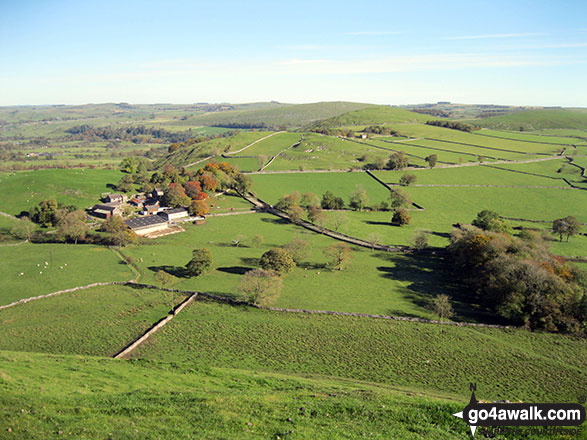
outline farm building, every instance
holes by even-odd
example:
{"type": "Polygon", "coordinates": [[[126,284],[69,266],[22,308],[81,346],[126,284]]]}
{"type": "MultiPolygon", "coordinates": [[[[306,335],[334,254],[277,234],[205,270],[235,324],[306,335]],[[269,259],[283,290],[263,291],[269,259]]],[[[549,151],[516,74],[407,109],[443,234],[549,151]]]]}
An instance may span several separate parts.
{"type": "Polygon", "coordinates": [[[190,216],[185,208],[174,208],[162,212],[158,214],[165,218],[169,221],[171,220],[186,219],[190,216]]]}
{"type": "Polygon", "coordinates": [[[130,204],[131,204],[138,207],[142,207],[143,205],[146,201],[147,200],[146,197],[142,196],[135,196],[130,200],[130,204]]]}
{"type": "Polygon", "coordinates": [[[146,216],[150,216],[154,215],[158,213],[160,208],[158,204],[154,204],[150,205],[145,204],[143,207],[143,212],[142,210],[141,215],[146,216]]]}
{"type": "Polygon", "coordinates": [[[105,201],[110,204],[111,203],[116,203],[121,204],[119,203],[124,203],[127,197],[121,194],[111,194],[107,196],[106,195],[105,201]]]}
{"type": "Polygon", "coordinates": [[[168,224],[166,219],[159,215],[155,215],[151,216],[148,216],[130,219],[125,221],[125,224],[131,229],[138,235],[145,235],[154,232],[163,230],[168,228],[168,224]]]}
{"type": "Polygon", "coordinates": [[[97,204],[92,207],[89,212],[93,216],[101,218],[108,218],[114,215],[121,215],[120,205],[116,204],[97,204]]]}

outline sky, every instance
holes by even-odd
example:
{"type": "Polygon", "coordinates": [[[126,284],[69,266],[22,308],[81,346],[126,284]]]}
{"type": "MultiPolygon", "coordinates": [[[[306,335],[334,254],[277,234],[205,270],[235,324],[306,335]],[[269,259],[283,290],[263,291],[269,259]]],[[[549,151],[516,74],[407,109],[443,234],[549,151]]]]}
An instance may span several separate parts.
{"type": "Polygon", "coordinates": [[[99,0],[0,0],[0,105],[80,104],[109,102],[148,103],[244,102],[273,101],[296,103],[340,100],[394,105],[444,101],[485,104],[587,107],[587,1],[572,1],[391,1],[265,1],[99,0]]]}

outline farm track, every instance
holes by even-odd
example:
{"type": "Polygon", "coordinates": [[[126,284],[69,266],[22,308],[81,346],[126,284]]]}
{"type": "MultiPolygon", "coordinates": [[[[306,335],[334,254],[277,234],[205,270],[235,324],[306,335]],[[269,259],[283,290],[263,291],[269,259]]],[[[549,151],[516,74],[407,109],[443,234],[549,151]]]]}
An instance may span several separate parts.
{"type": "Polygon", "coordinates": [[[260,139],[259,139],[244,147],[239,150],[232,152],[227,152],[223,154],[230,155],[237,154],[260,142],[278,134],[286,133],[286,131],[278,131],[280,132],[275,132],[268,135],[260,139]]]}

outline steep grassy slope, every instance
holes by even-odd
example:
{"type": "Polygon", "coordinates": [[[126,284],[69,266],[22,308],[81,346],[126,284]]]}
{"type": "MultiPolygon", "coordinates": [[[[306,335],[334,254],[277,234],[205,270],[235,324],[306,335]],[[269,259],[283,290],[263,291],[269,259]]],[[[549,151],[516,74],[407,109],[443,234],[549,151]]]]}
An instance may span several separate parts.
{"type": "Polygon", "coordinates": [[[188,360],[191,364],[242,368],[264,371],[326,375],[378,382],[390,385],[454,393],[466,397],[468,382],[477,382],[486,399],[547,400],[574,401],[587,385],[587,341],[561,335],[534,333],[523,330],[509,330],[457,327],[341,316],[294,314],[267,311],[200,301],[195,301],[136,352],[133,357],[179,362],[188,360]]]}
{"type": "Polygon", "coordinates": [[[587,109],[545,109],[543,110],[531,110],[512,113],[505,115],[476,120],[474,122],[483,127],[498,129],[515,130],[522,128],[525,130],[534,130],[564,128],[573,129],[587,129],[587,109]]]}
{"type": "Polygon", "coordinates": [[[29,354],[0,351],[0,437],[4,439],[31,440],[60,439],[272,439],[285,438],[293,440],[312,439],[320,440],[368,438],[373,439],[408,439],[455,440],[464,438],[468,429],[466,424],[450,415],[464,408],[466,400],[420,394],[379,384],[315,377],[301,377],[218,368],[195,368],[191,365],[143,361],[119,361],[99,358],[29,354]]]}

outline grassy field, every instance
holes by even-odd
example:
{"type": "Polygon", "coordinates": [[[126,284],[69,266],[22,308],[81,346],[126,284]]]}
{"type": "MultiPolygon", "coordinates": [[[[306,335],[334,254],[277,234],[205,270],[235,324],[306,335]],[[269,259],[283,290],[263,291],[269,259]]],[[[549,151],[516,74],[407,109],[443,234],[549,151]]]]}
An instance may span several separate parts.
{"type": "Polygon", "coordinates": [[[362,185],[367,192],[371,204],[387,200],[389,196],[389,192],[385,187],[363,172],[343,173],[319,173],[307,174],[299,173],[277,174],[251,175],[254,183],[253,190],[257,196],[269,203],[274,204],[283,196],[294,191],[305,192],[312,192],[321,198],[324,193],[329,190],[339,197],[343,198],[347,204],[352,193],[358,185],[362,185]]]}
{"type": "Polygon", "coordinates": [[[139,290],[122,286],[102,286],[76,292],[55,296],[0,310],[0,324],[3,330],[0,335],[0,350],[7,350],[55,353],[64,354],[83,354],[103,356],[112,356],[141,335],[153,324],[167,315],[171,308],[182,300],[185,296],[148,289],[139,290]]]}
{"type": "MultiPolygon", "coordinates": [[[[546,143],[564,146],[570,146],[585,143],[585,140],[578,139],[575,137],[564,137],[561,132],[561,136],[550,135],[546,136],[541,132],[534,134],[524,132],[506,131],[508,132],[488,129],[482,129],[481,131],[473,132],[478,135],[487,135],[507,139],[513,139],[531,142],[546,143]]],[[[583,133],[584,137],[587,133],[583,133]]]]}
{"type": "Polygon", "coordinates": [[[587,341],[558,335],[533,333],[522,330],[507,330],[453,327],[348,317],[287,314],[197,301],[181,313],[136,352],[133,357],[177,362],[188,361],[196,365],[235,367],[262,371],[333,376],[378,382],[390,385],[453,393],[466,398],[469,382],[477,382],[486,399],[574,401],[587,384],[587,373],[583,367],[587,361],[587,341]]]}
{"type": "Polygon", "coordinates": [[[271,171],[280,170],[295,170],[299,169],[314,170],[347,169],[352,166],[359,167],[366,163],[373,162],[377,157],[387,159],[392,152],[374,148],[368,145],[354,142],[336,137],[304,133],[304,141],[297,147],[287,150],[276,158],[266,169],[271,171]],[[364,155],[366,160],[361,162],[364,155]]]}
{"type": "Polygon", "coordinates": [[[321,440],[358,438],[415,440],[423,437],[433,440],[456,440],[464,437],[468,429],[466,424],[450,415],[464,408],[466,400],[456,400],[445,395],[423,394],[384,385],[322,377],[304,377],[221,368],[195,368],[191,366],[142,360],[129,362],[88,357],[32,354],[3,351],[0,355],[0,423],[3,437],[20,440],[64,438],[68,439],[141,438],[218,439],[222,438],[265,439],[287,438],[292,440],[313,439],[321,440]]]}
{"type": "Polygon", "coordinates": [[[458,292],[440,262],[433,259],[423,260],[412,257],[376,252],[363,248],[354,248],[352,264],[346,271],[331,271],[324,267],[328,261],[321,251],[336,241],[283,222],[270,215],[258,214],[247,214],[234,216],[209,218],[204,226],[186,226],[186,232],[157,239],[152,245],[132,247],[124,250],[125,254],[133,257],[142,275],[141,282],[154,283],[154,274],[159,270],[165,270],[172,274],[181,275],[181,270],[190,259],[192,248],[209,247],[214,261],[211,271],[197,278],[178,278],[174,287],[229,296],[237,295],[241,277],[248,270],[258,266],[258,260],[264,252],[274,247],[283,245],[298,236],[308,241],[311,248],[310,256],[298,267],[284,278],[282,292],[277,302],[278,306],[366,313],[407,315],[433,318],[435,314],[428,308],[432,298],[440,292],[438,285],[455,296],[455,307],[460,315],[455,319],[490,319],[478,310],[468,309],[467,304],[459,301],[458,292]],[[255,235],[261,235],[265,242],[258,247],[253,247],[252,240],[255,235]],[[231,245],[232,241],[242,235],[242,244],[237,247],[231,245]]]}
{"type": "Polygon", "coordinates": [[[522,111],[500,116],[486,118],[473,121],[477,124],[487,128],[511,130],[518,130],[521,128],[526,131],[550,129],[580,129],[584,130],[587,125],[587,112],[583,109],[545,109],[541,110],[532,110],[522,111]]]}
{"type": "Polygon", "coordinates": [[[97,282],[116,281],[127,281],[135,276],[126,264],[122,264],[119,256],[107,248],[90,245],[46,244],[35,244],[27,243],[19,246],[6,246],[0,247],[0,277],[3,283],[3,288],[0,293],[0,305],[10,303],[23,298],[32,297],[56,291],[97,282]]]}
{"type": "Polygon", "coordinates": [[[68,205],[74,205],[80,208],[84,209],[98,202],[101,194],[115,191],[108,185],[115,185],[119,181],[123,174],[118,170],[78,169],[55,169],[49,170],[26,171],[9,173],[0,173],[0,190],[2,194],[2,211],[14,215],[28,209],[42,201],[51,198],[56,198],[58,202],[68,205]]]}

